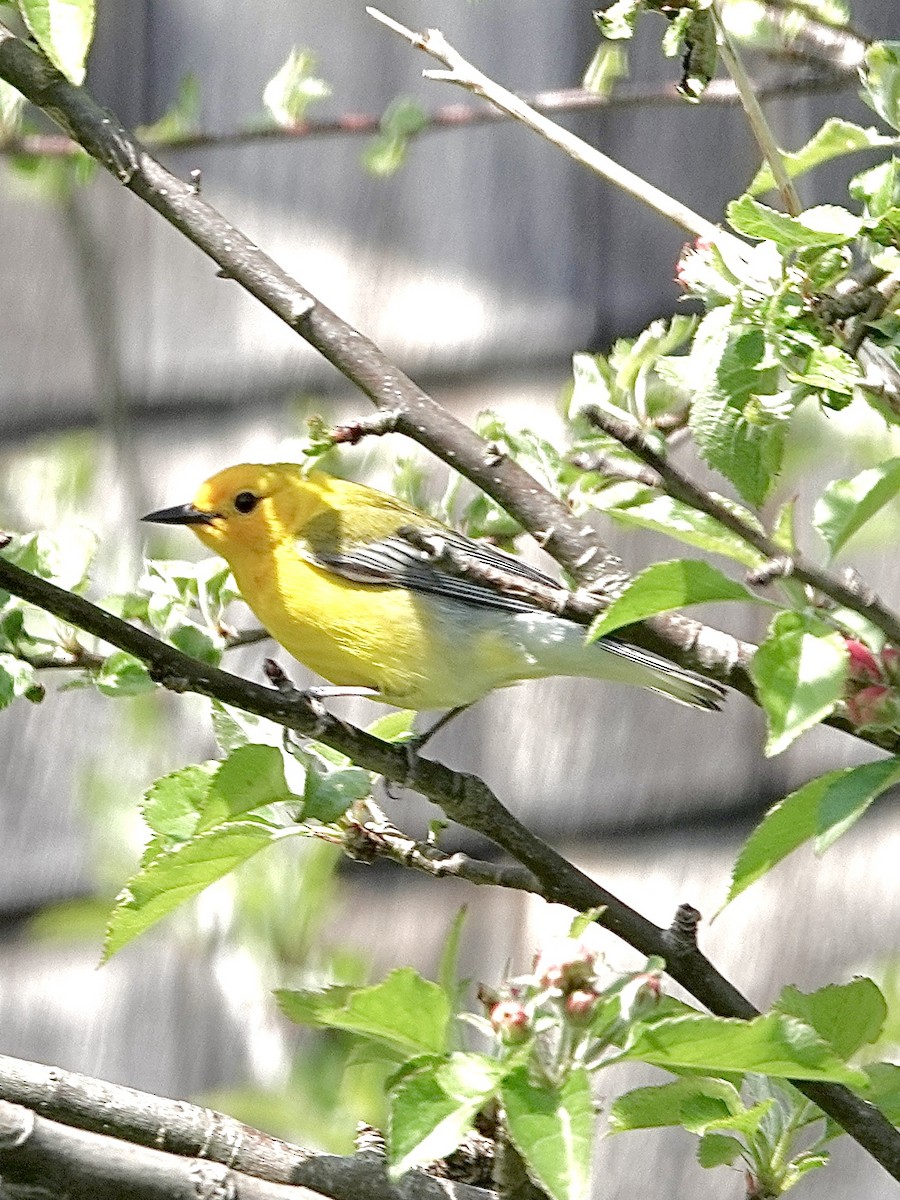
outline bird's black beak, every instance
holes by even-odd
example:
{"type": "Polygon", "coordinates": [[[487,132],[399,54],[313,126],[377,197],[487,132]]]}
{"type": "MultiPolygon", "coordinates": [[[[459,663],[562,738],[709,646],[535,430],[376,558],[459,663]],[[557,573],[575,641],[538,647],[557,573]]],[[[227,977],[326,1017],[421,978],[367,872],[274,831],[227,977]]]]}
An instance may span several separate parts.
{"type": "Polygon", "coordinates": [[[197,524],[211,524],[220,514],[201,511],[190,503],[181,505],[156,511],[142,517],[141,520],[145,522],[164,524],[190,525],[197,524]]]}

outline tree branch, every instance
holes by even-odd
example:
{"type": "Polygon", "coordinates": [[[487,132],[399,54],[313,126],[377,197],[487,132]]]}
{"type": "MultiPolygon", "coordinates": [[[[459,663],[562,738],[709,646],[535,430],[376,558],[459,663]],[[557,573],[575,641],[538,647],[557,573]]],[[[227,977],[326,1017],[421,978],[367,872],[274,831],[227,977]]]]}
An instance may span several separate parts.
{"type": "Polygon", "coordinates": [[[766,534],[744,520],[695,482],[684,472],[652,446],[638,425],[597,406],[584,409],[584,414],[598,429],[612,437],[657,473],[667,494],[714,518],[778,566],[777,574],[794,578],[828,597],[837,604],[857,613],[880,629],[893,644],[900,645],[900,616],[883,604],[868,586],[858,583],[848,584],[828,571],[808,563],[797,553],[789,555],[766,534]]]}
{"type": "Polygon", "coordinates": [[[536,111],[517,95],[501,86],[477,69],[452,47],[438,29],[429,29],[422,33],[416,33],[369,5],[366,10],[372,17],[447,67],[447,71],[425,71],[425,77],[456,84],[483,97],[500,110],[522,123],[559,148],[578,162],[693,235],[711,242],[728,243],[740,251],[747,246],[743,241],[697,213],[536,111]]]}
{"type": "Polygon", "coordinates": [[[418,1169],[394,1184],[389,1181],[383,1156],[369,1151],[346,1157],[312,1152],[237,1122],[223,1114],[31,1062],[0,1056],[0,1167],[5,1195],[74,1200],[193,1200],[203,1196],[227,1196],[237,1200],[300,1200],[304,1188],[336,1200],[490,1200],[490,1191],[432,1176],[418,1169]]]}
{"type": "MultiPolygon", "coordinates": [[[[310,118],[295,125],[255,125],[229,130],[199,130],[166,137],[144,137],[145,146],[156,153],[227,149],[264,142],[303,141],[332,137],[372,136],[381,132],[382,114],[349,111],[334,117],[310,118]]],[[[524,99],[536,112],[559,114],[652,107],[684,107],[684,100],[673,83],[655,87],[622,87],[607,95],[580,88],[557,88],[534,93],[524,99]]],[[[457,103],[437,106],[424,114],[422,127],[416,135],[505,122],[508,114],[484,105],[457,103]]],[[[754,87],[756,96],[760,101],[835,92],[851,87],[851,79],[834,71],[822,74],[790,75],[754,87]]],[[[0,139],[0,155],[66,158],[80,151],[77,141],[58,134],[22,132],[0,139]]],[[[703,105],[739,106],[741,102],[736,86],[727,79],[712,80],[699,101],[703,105]]]]}
{"type": "MultiPolygon", "coordinates": [[[[481,779],[409,753],[408,747],[391,745],[312,707],[300,694],[266,688],[197,661],[81,598],[27,573],[0,557],[0,585],[10,593],[35,604],[51,614],[139,657],[159,680],[181,692],[190,691],[216,699],[333,746],[365,768],[419,792],[441,807],[449,818],[496,843],[535,877],[546,900],[579,910],[602,909],[598,922],[646,956],[659,956],[667,962],[667,973],[714,1014],[751,1020],[759,1011],[692,945],[685,946],[588,877],[516,819],[481,779]]],[[[882,1114],[841,1085],[795,1081],[797,1086],[860,1143],[893,1176],[900,1180],[900,1135],[882,1114]]]]}

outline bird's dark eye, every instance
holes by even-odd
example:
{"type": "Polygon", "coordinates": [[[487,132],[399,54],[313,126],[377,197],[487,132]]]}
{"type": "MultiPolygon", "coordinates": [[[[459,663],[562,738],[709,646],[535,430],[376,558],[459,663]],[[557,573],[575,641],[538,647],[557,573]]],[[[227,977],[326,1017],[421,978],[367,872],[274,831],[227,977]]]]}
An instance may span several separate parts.
{"type": "Polygon", "coordinates": [[[234,500],[234,506],[237,512],[244,514],[250,513],[256,506],[259,501],[260,497],[249,491],[243,491],[238,493],[234,500]]]}

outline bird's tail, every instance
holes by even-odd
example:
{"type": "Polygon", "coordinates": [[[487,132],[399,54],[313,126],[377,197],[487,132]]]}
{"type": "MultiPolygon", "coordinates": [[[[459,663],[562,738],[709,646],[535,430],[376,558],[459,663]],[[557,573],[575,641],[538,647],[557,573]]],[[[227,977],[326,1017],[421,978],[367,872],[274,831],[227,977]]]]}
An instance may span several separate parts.
{"type": "Polygon", "coordinates": [[[640,686],[692,707],[718,711],[726,695],[725,687],[692,671],[678,666],[654,653],[608,637],[586,645],[584,628],[572,622],[544,613],[540,614],[517,614],[514,619],[521,639],[520,645],[530,654],[534,675],[560,675],[589,677],[640,686]]]}

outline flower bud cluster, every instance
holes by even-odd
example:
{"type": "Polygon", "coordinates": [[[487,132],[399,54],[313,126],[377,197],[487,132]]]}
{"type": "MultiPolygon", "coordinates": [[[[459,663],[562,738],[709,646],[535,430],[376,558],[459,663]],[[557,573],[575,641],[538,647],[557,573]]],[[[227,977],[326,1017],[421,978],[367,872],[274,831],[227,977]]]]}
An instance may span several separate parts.
{"type": "Polygon", "coordinates": [[[845,642],[849,657],[848,690],[846,705],[849,717],[856,727],[877,730],[900,728],[900,651],[890,645],[875,653],[860,640],[847,638],[845,642]]]}

